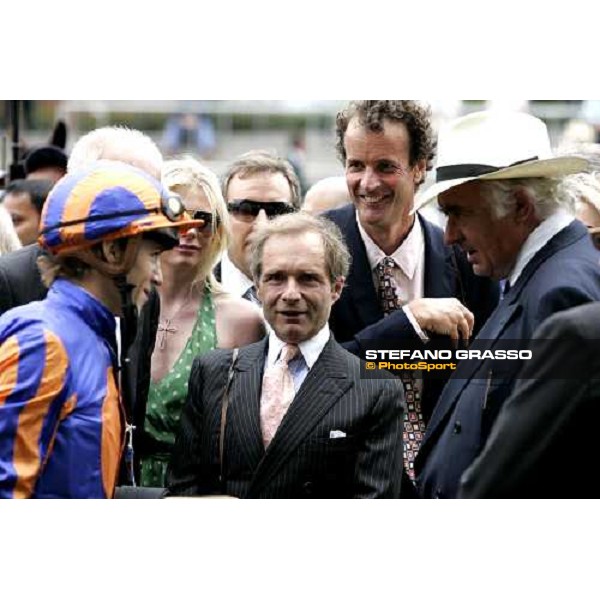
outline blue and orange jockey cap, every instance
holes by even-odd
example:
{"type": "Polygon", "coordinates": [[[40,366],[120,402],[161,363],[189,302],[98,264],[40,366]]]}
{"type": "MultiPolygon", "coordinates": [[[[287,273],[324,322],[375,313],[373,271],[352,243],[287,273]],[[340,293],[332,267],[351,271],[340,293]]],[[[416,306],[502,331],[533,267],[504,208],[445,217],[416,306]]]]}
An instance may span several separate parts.
{"type": "Polygon", "coordinates": [[[67,174],[54,185],[45,202],[40,221],[38,242],[50,253],[56,255],[72,254],[89,248],[99,242],[137,236],[144,234],[155,238],[167,248],[171,248],[178,244],[178,230],[203,226],[204,220],[192,220],[187,213],[180,197],[170,192],[157,180],[138,168],[117,161],[99,160],[86,169],[67,174]]]}

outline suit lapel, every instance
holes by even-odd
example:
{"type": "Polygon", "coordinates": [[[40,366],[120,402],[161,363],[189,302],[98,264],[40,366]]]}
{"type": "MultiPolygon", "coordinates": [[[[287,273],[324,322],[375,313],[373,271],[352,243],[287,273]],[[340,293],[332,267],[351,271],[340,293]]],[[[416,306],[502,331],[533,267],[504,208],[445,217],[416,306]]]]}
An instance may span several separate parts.
{"type": "Polygon", "coordinates": [[[331,408],[354,383],[348,378],[344,352],[331,336],[319,358],[305,379],[266,452],[256,472],[250,487],[251,495],[256,495],[258,489],[272,479],[273,475],[283,466],[290,455],[314,428],[331,408]]]}
{"type": "Polygon", "coordinates": [[[242,349],[235,369],[235,373],[231,391],[231,402],[228,415],[228,420],[232,425],[232,436],[239,446],[241,453],[246,457],[251,468],[255,468],[264,455],[264,448],[260,428],[260,392],[268,338],[266,337],[262,341],[242,349]]]}
{"type": "MultiPolygon", "coordinates": [[[[465,361],[458,364],[456,371],[446,385],[434,410],[423,445],[424,447],[427,441],[434,433],[439,425],[445,421],[445,417],[454,406],[464,389],[476,375],[482,365],[479,361],[465,361]]],[[[508,295],[492,315],[470,347],[470,349],[484,350],[492,348],[495,341],[499,339],[505,329],[520,313],[522,308],[520,304],[507,302],[508,295]]]]}
{"type": "Polygon", "coordinates": [[[345,288],[343,293],[350,295],[351,303],[356,309],[363,324],[370,325],[382,319],[383,315],[374,285],[372,273],[364,244],[357,226],[354,207],[346,212],[346,220],[344,227],[346,234],[346,242],[352,254],[352,261],[345,288]]]}
{"type": "Polygon", "coordinates": [[[452,248],[444,244],[443,237],[443,232],[418,214],[423,229],[425,244],[425,264],[424,297],[433,297],[438,298],[449,297],[453,297],[456,291],[455,280],[455,268],[452,259],[452,248]]]}

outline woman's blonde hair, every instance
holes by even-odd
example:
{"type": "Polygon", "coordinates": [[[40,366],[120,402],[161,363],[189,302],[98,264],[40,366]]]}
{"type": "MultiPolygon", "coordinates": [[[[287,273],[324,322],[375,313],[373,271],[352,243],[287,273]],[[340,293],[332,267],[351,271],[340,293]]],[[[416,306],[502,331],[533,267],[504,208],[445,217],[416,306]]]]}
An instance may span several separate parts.
{"type": "Polygon", "coordinates": [[[212,238],[204,259],[199,265],[194,284],[207,283],[212,291],[221,291],[221,287],[213,274],[213,269],[220,259],[222,254],[228,247],[230,236],[230,219],[217,176],[209,169],[190,156],[184,156],[179,158],[168,160],[163,163],[161,180],[164,186],[183,197],[187,196],[191,191],[200,191],[207,197],[213,217],[212,230],[212,238]]]}
{"type": "Polygon", "coordinates": [[[18,249],[21,247],[21,243],[16,232],[9,213],[1,203],[0,205],[0,256],[18,249]]]}

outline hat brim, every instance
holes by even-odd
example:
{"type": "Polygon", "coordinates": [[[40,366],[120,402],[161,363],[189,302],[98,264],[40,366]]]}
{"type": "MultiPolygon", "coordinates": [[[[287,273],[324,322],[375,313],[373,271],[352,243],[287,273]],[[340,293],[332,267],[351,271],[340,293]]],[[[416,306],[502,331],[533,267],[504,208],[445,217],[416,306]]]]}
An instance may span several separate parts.
{"type": "Polygon", "coordinates": [[[81,233],[75,233],[77,241],[73,241],[70,237],[68,233],[63,234],[64,238],[62,243],[50,247],[45,242],[44,235],[38,236],[38,244],[53,254],[60,255],[73,254],[77,252],[88,248],[102,241],[133,237],[161,229],[177,229],[184,232],[195,227],[203,227],[205,222],[201,219],[195,220],[186,216],[180,220],[176,221],[172,221],[162,214],[155,215],[148,215],[136,220],[126,227],[109,234],[105,235],[98,239],[93,239],[89,240],[81,239],[81,233]]]}
{"type": "Polygon", "coordinates": [[[450,189],[471,181],[480,180],[493,180],[527,178],[547,178],[560,177],[585,171],[589,166],[589,162],[581,157],[555,157],[550,159],[536,160],[507,167],[503,169],[475,177],[460,178],[439,182],[432,185],[416,198],[414,207],[411,214],[422,208],[450,189]]]}

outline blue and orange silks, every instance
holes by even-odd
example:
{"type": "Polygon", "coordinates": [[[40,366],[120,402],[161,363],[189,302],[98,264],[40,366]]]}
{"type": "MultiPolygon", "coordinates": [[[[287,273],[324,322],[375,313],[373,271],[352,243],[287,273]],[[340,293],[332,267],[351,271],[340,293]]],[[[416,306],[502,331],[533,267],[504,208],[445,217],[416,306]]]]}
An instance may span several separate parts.
{"type": "Polygon", "coordinates": [[[116,359],[115,318],[106,307],[80,287],[63,279],[53,282],[46,300],[13,309],[0,317],[0,498],[100,498],[113,497],[123,444],[124,418],[116,382],[116,359]]]}

